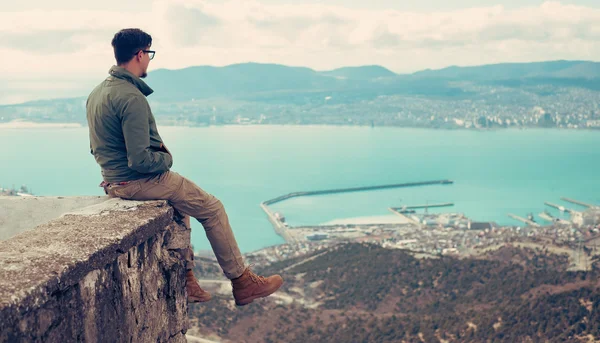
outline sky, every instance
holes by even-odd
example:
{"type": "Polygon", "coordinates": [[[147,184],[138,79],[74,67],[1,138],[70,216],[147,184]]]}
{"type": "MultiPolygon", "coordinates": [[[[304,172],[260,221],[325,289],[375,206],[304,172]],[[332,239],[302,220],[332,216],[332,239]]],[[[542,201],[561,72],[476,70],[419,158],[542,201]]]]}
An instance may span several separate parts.
{"type": "Polygon", "coordinates": [[[115,62],[110,42],[115,32],[124,27],[138,27],[151,34],[156,57],[151,64],[151,69],[165,68],[176,69],[196,65],[224,65],[247,62],[275,63],[326,70],[347,66],[378,64],[398,73],[409,73],[428,68],[437,69],[453,65],[463,66],[507,62],[525,62],[564,59],[575,60],[597,60],[600,53],[600,0],[548,1],[520,0],[431,0],[409,1],[385,0],[331,0],[327,1],[309,0],[105,0],[101,1],[61,0],[31,0],[3,3],[0,12],[0,103],[12,103],[43,97],[67,96],[76,89],[99,82],[115,62]]]}

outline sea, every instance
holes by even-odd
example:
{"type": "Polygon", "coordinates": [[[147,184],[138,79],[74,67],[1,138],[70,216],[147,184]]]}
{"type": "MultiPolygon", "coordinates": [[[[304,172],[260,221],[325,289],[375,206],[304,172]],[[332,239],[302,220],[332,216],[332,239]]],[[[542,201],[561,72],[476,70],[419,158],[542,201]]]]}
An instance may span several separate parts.
{"type": "MultiPolygon", "coordinates": [[[[446,179],[454,180],[454,184],[405,188],[293,198],[271,206],[285,217],[290,225],[316,225],[338,220],[369,221],[366,217],[391,218],[390,207],[452,202],[455,206],[429,211],[434,212],[460,212],[477,221],[493,221],[503,225],[523,225],[507,216],[509,212],[524,217],[531,212],[539,221],[538,214],[546,209],[558,217],[562,214],[544,205],[545,200],[577,209],[581,207],[560,201],[562,196],[600,205],[600,131],[545,129],[514,129],[490,131],[444,130],[385,127],[318,126],[257,126],[174,127],[158,126],[161,135],[174,156],[173,170],[189,178],[205,190],[221,199],[225,206],[242,252],[249,252],[285,242],[275,232],[259,205],[263,201],[291,192],[391,184],[446,179]]],[[[38,196],[102,195],[100,170],[89,151],[88,130],[83,128],[46,128],[0,129],[0,187],[27,186],[38,196]]],[[[202,226],[194,220],[192,234],[192,244],[196,250],[211,250],[202,226]]]]}

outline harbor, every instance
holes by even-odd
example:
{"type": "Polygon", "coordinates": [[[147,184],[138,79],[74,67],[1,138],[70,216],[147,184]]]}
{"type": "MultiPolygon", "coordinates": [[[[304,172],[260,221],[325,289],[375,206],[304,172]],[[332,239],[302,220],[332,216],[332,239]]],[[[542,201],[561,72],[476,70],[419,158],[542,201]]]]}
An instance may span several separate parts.
{"type": "Polygon", "coordinates": [[[397,219],[380,216],[339,219],[317,225],[290,226],[282,213],[273,210],[268,206],[297,197],[356,192],[407,187],[422,187],[432,185],[451,185],[454,181],[448,180],[429,181],[311,191],[293,192],[264,201],[260,205],[277,234],[282,237],[291,247],[301,247],[307,244],[327,244],[344,241],[384,241],[399,247],[420,247],[430,252],[441,246],[445,246],[443,251],[450,252],[461,247],[468,250],[485,242],[494,243],[514,240],[522,236],[532,239],[546,236],[551,233],[552,241],[563,241],[567,245],[575,239],[590,241],[600,240],[600,229],[594,228],[600,221],[600,207],[571,198],[561,197],[562,201],[586,208],[582,210],[576,210],[563,205],[545,201],[544,205],[562,214],[569,215],[568,219],[545,210],[537,215],[539,223],[532,212],[524,216],[508,212],[508,217],[524,224],[524,228],[514,225],[499,226],[495,222],[475,221],[461,213],[443,210],[455,206],[455,202],[431,202],[391,206],[387,208],[397,219]],[[455,230],[465,236],[451,244],[444,239],[429,243],[432,233],[440,229],[439,236],[444,238],[446,230],[455,230]],[[584,234],[574,228],[592,228],[584,234]],[[485,240],[488,235],[495,238],[485,240]],[[429,212],[435,209],[434,213],[429,212]]]}
{"type": "MultiPolygon", "coordinates": [[[[267,205],[268,201],[261,203],[261,207],[267,215],[277,234],[284,238],[288,244],[275,250],[288,256],[296,256],[344,242],[364,242],[380,245],[387,248],[400,249],[430,256],[450,255],[455,256],[474,256],[505,246],[524,246],[568,253],[570,262],[569,270],[587,270],[596,248],[600,243],[600,207],[589,203],[568,198],[561,198],[562,201],[586,208],[580,211],[568,208],[564,205],[548,202],[543,203],[549,208],[538,214],[539,224],[532,212],[524,216],[512,213],[507,216],[525,225],[498,225],[494,222],[475,221],[461,213],[443,211],[454,206],[454,202],[440,202],[409,204],[387,207],[399,219],[395,222],[389,219],[378,221],[379,217],[359,217],[332,221],[317,225],[290,226],[282,213],[274,211],[267,205]],[[558,215],[549,212],[556,211],[558,215]]],[[[281,201],[296,196],[325,194],[332,191],[317,191],[313,192],[296,192],[272,199],[270,203],[281,201]]],[[[356,190],[364,190],[368,187],[356,187],[354,188],[333,190],[333,193],[356,190]]],[[[438,183],[424,182],[411,184],[429,185],[438,183]]]]}
{"type": "MultiPolygon", "coordinates": [[[[547,209],[537,215],[542,221],[550,223],[553,225],[570,225],[577,227],[588,225],[593,225],[600,222],[598,218],[600,215],[600,206],[565,197],[561,197],[560,200],[568,203],[577,205],[586,209],[582,210],[577,210],[569,208],[564,205],[553,203],[548,201],[544,201],[544,205],[559,212],[559,214],[565,213],[569,215],[568,219],[552,215],[547,209]]],[[[542,226],[535,219],[532,213],[525,218],[511,213],[508,213],[509,217],[532,227],[538,227],[542,226]]]]}
{"type": "Polygon", "coordinates": [[[277,234],[283,238],[289,244],[294,245],[307,240],[321,240],[333,237],[343,238],[356,237],[372,233],[374,229],[379,229],[383,230],[410,225],[420,225],[421,221],[419,218],[412,216],[406,216],[404,211],[412,211],[413,214],[417,209],[421,209],[438,208],[455,206],[453,203],[448,203],[409,205],[405,206],[388,208],[394,213],[398,215],[399,219],[395,221],[388,220],[383,222],[375,220],[369,222],[353,223],[345,223],[326,225],[317,225],[297,227],[292,227],[287,223],[283,214],[272,210],[269,206],[295,197],[315,196],[331,194],[358,192],[398,188],[431,186],[432,185],[453,185],[453,180],[439,180],[368,186],[309,191],[293,192],[264,201],[260,205],[277,234]]]}

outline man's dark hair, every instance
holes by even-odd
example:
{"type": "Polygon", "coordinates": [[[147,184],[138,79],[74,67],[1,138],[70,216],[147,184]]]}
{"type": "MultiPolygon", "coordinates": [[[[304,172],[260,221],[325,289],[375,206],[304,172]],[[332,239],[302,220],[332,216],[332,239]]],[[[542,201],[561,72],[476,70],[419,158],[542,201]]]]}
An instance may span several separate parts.
{"type": "Polygon", "coordinates": [[[129,62],[138,51],[145,49],[152,45],[152,37],[142,30],[134,28],[130,28],[128,29],[123,29],[115,34],[111,43],[114,49],[115,58],[118,65],[120,65],[129,62]]]}

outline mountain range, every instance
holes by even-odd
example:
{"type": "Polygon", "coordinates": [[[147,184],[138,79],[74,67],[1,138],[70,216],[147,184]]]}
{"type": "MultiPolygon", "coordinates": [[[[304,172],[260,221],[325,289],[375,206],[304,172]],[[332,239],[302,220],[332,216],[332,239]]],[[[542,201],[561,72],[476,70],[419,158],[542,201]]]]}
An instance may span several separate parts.
{"type": "Polygon", "coordinates": [[[396,74],[381,66],[370,66],[348,67],[327,71],[318,71],[303,67],[292,67],[274,64],[246,63],[220,67],[199,66],[176,70],[159,69],[150,73],[147,79],[148,83],[155,89],[154,99],[165,101],[177,101],[217,97],[261,100],[267,92],[274,96],[287,93],[354,92],[358,91],[362,94],[412,94],[454,96],[462,94],[452,83],[464,82],[505,85],[555,84],[595,89],[600,88],[600,63],[585,61],[549,61],[551,62],[511,63],[466,67],[454,66],[438,70],[425,70],[410,74],[396,74]]]}
{"type": "MultiPolygon", "coordinates": [[[[588,61],[561,61],[522,63],[508,63],[465,67],[453,66],[437,70],[428,69],[409,74],[397,74],[384,67],[375,65],[367,66],[347,67],[326,71],[318,71],[304,67],[294,67],[276,64],[247,63],[230,65],[224,67],[198,66],[175,70],[161,69],[150,72],[146,81],[155,91],[150,99],[163,102],[177,102],[211,98],[248,100],[253,101],[288,101],[292,97],[301,95],[309,97],[323,93],[337,92],[341,95],[348,94],[362,98],[380,95],[403,94],[416,94],[430,96],[454,97],[468,95],[457,83],[466,83],[514,87],[543,84],[600,90],[600,63],[588,61]]],[[[88,94],[90,89],[83,89],[77,94],[88,94]]],[[[38,101],[24,103],[30,106],[38,101]]]]}
{"type": "MultiPolygon", "coordinates": [[[[160,69],[150,72],[146,81],[155,91],[149,98],[153,110],[162,125],[195,126],[244,123],[271,124],[376,125],[442,128],[539,127],[600,128],[600,112],[597,107],[600,84],[600,63],[587,61],[550,61],[527,63],[509,63],[468,67],[454,66],[437,70],[425,70],[410,74],[398,74],[378,65],[347,67],[324,71],[274,64],[245,63],[221,67],[199,66],[176,70],[160,69]]],[[[39,122],[78,123],[85,124],[85,96],[32,101],[15,105],[0,105],[0,122],[23,120],[39,122]]],[[[77,95],[88,95],[92,87],[83,85],[77,95]]]]}

